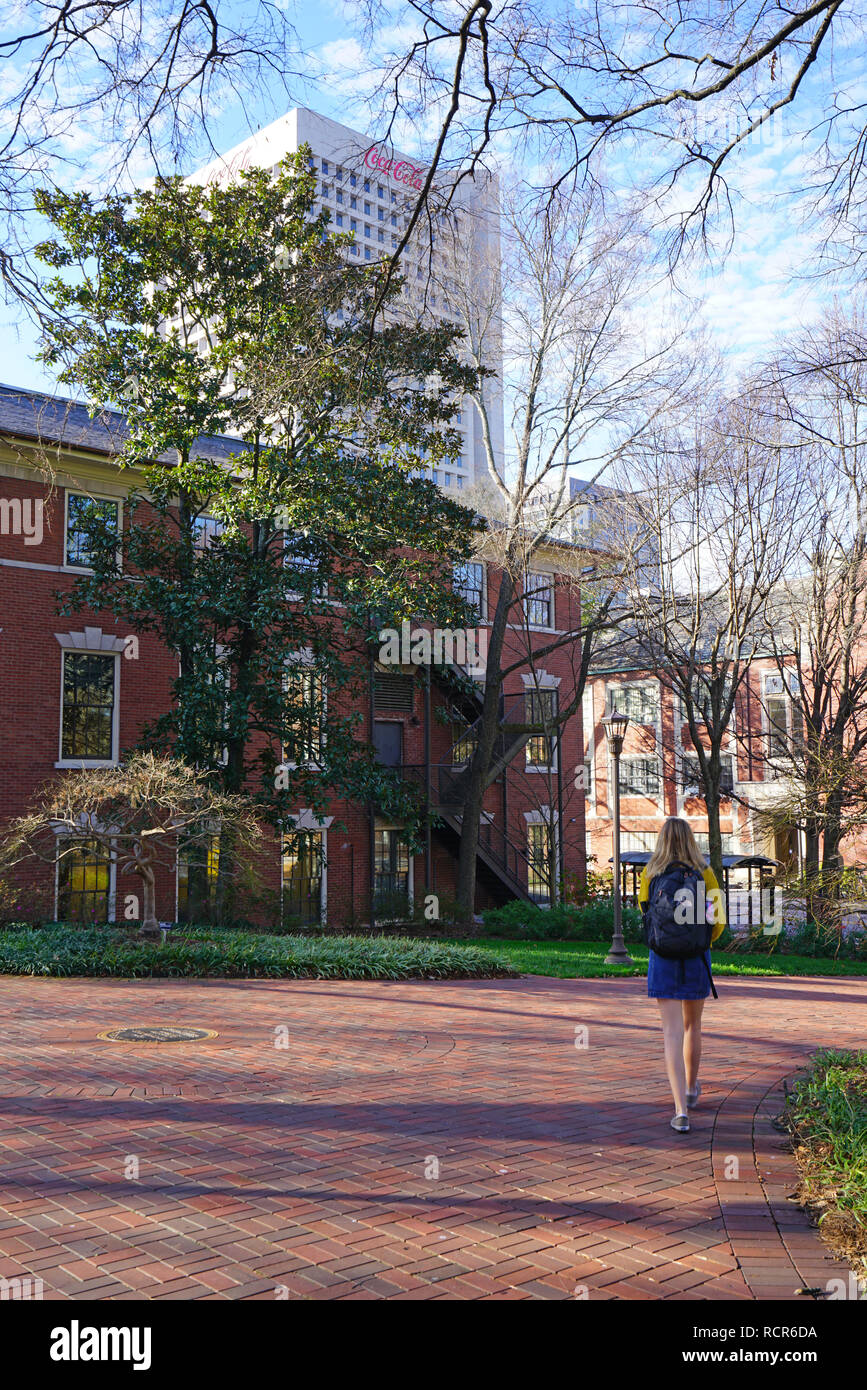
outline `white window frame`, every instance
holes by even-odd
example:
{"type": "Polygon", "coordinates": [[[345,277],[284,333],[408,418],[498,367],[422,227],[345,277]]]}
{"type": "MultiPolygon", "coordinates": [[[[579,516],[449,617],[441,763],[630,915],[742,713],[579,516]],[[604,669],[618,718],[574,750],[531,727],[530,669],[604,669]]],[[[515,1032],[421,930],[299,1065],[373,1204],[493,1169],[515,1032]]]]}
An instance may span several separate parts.
{"type": "Polygon", "coordinates": [[[120,663],[124,645],[122,639],[105,634],[99,628],[86,628],[84,633],[54,634],[61,646],[57,759],[54,765],[56,769],[68,769],[116,766],[119,760],[120,672],[120,663]],[[67,653],[74,655],[96,655],[114,659],[114,683],[111,740],[112,753],[110,759],[76,758],[70,759],[63,756],[64,687],[65,661],[67,653]]]}
{"type": "MultiPolygon", "coordinates": [[[[479,607],[479,621],[486,621],[488,610],[488,579],[487,564],[481,560],[470,560],[456,563],[456,565],[478,565],[481,570],[481,603],[479,607]]],[[[456,583],[453,569],[453,584],[456,592],[469,603],[463,588],[456,583]]]]}
{"type": "Polygon", "coordinates": [[[117,508],[118,549],[121,550],[123,530],[123,497],[109,493],[91,492],[78,488],[66,486],[64,490],[64,519],[62,543],[63,548],[62,559],[62,569],[72,574],[85,574],[94,573],[91,566],[71,564],[67,560],[67,544],[69,528],[69,500],[70,496],[83,497],[95,502],[105,501],[114,503],[117,508]]]}
{"type": "MultiPolygon", "coordinates": [[[[113,843],[109,853],[109,877],[107,922],[117,922],[117,855],[113,843]]],[[[54,920],[59,921],[59,875],[61,856],[56,853],[54,860],[54,920]]],[[[80,837],[71,832],[65,831],[56,836],[56,840],[65,839],[88,839],[85,832],[80,837]]],[[[73,764],[74,767],[82,764],[73,764]]]]}
{"type": "Polygon", "coordinates": [[[334,817],[316,818],[308,808],[303,808],[292,818],[293,822],[292,829],[281,832],[280,841],[280,906],[282,919],[284,900],[284,887],[283,862],[285,851],[284,847],[286,839],[296,832],[312,831],[318,833],[321,837],[322,870],[320,880],[320,925],[327,926],[327,916],[328,832],[334,817]]]}
{"type": "Polygon", "coordinates": [[[531,630],[540,631],[556,631],[556,611],[555,578],[554,573],[541,570],[533,570],[525,572],[522,599],[526,626],[531,630]],[[542,624],[530,621],[528,605],[542,601],[536,596],[538,586],[531,581],[542,580],[546,581],[550,592],[549,607],[549,623],[542,624]]]}
{"type": "MultiPolygon", "coordinates": [[[[304,648],[290,655],[285,662],[286,681],[284,689],[288,692],[289,671],[299,666],[313,668],[314,676],[320,678],[322,689],[322,710],[323,720],[327,717],[329,694],[327,680],[324,673],[316,672],[312,649],[304,648]]],[[[300,767],[311,769],[319,769],[322,765],[319,761],[312,759],[301,764],[290,761],[284,757],[285,746],[281,746],[281,765],[290,770],[300,767]]],[[[327,738],[327,730],[323,727],[320,732],[320,748],[324,754],[327,738]]],[[[318,828],[314,826],[306,828],[318,828]]]]}

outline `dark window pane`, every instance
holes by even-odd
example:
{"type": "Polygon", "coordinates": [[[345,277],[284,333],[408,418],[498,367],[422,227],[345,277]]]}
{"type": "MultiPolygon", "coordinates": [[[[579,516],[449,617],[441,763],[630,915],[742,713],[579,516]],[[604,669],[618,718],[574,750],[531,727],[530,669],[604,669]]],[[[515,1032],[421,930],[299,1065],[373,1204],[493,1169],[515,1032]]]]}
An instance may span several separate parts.
{"type": "Polygon", "coordinates": [[[116,536],[118,529],[118,503],[104,499],[93,499],[84,495],[68,493],[67,501],[66,564],[84,567],[91,565],[91,539],[101,528],[109,527],[116,536]]]}
{"type": "Polygon", "coordinates": [[[91,759],[110,760],[112,756],[112,732],[115,673],[115,658],[108,655],[66,652],[64,658],[62,748],[62,759],[91,759]]]}

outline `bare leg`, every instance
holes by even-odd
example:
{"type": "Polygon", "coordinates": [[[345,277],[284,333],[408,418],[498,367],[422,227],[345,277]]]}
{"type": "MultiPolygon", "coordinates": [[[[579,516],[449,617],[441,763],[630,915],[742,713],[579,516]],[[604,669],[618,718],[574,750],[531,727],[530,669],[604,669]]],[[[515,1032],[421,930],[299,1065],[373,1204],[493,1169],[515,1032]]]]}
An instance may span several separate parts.
{"type": "Polygon", "coordinates": [[[683,1052],[686,1080],[686,1090],[694,1093],[698,1077],[702,1046],[701,1025],[704,1000],[682,1000],[682,1009],[684,1036],[683,1041],[683,1052]]]}
{"type": "Polygon", "coordinates": [[[677,1116],[687,1114],[686,1089],[686,1077],[684,1061],[684,1030],[682,1001],[669,999],[657,999],[660,1011],[663,1030],[666,1068],[677,1116]]]}

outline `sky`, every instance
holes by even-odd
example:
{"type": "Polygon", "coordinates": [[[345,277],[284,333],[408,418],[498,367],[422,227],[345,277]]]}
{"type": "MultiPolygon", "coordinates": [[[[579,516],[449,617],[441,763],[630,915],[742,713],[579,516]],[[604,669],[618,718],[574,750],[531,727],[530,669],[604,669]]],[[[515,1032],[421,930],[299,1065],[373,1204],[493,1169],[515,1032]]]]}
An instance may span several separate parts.
{"type": "MultiPolygon", "coordinates": [[[[678,268],[674,291],[695,301],[732,378],[772,352],[778,337],[813,319],[843,283],[809,276],[816,262],[817,230],[803,224],[794,190],[811,177],[814,152],[800,135],[812,113],[819,114],[827,71],[819,69],[807,80],[797,118],[785,114],[743,147],[733,168],[735,236],[727,247],[727,222],[719,222],[717,242],[709,256],[696,255],[678,268]]],[[[383,126],[372,70],[376,55],[405,47],[416,33],[411,7],[396,0],[385,10],[385,21],[374,35],[358,34],[359,5],[338,0],[316,0],[291,10],[304,51],[303,77],[291,80],[293,100],[272,88],[242,102],[226,97],[214,103],[208,121],[215,149],[225,151],[293,105],[306,105],[377,137],[383,126]]],[[[0,304],[0,381],[19,386],[53,390],[53,376],[34,360],[38,347],[33,325],[13,306],[0,304]]],[[[80,165],[69,170],[68,185],[99,191],[105,182],[105,143],[97,128],[76,127],[63,136],[80,165]]],[[[624,193],[660,172],[653,148],[620,146],[606,165],[606,177],[624,193]]],[[[406,153],[426,155],[437,123],[433,109],[415,125],[404,122],[397,134],[406,153]]],[[[834,55],[837,80],[846,80],[857,93],[866,65],[860,48],[848,52],[841,42],[834,55]]],[[[494,145],[502,176],[508,177],[518,154],[512,138],[502,135],[494,145]]],[[[207,151],[201,144],[198,152],[188,151],[183,173],[206,161],[207,151]]],[[[663,196],[658,208],[670,213],[687,191],[681,187],[672,195],[663,196]]],[[[133,166],[133,177],[144,182],[153,170],[142,156],[133,166]]],[[[291,0],[278,0],[281,9],[291,0]]]]}

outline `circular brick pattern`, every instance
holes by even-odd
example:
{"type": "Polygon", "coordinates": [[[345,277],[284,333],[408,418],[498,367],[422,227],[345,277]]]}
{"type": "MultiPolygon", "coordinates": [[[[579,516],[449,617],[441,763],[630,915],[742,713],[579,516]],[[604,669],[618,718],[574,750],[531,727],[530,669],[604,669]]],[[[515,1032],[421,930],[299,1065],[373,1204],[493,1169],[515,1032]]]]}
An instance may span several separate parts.
{"type": "Polygon", "coordinates": [[[867,979],[725,979],[705,1014],[704,1090],[688,1135],[673,1134],[657,1012],[639,980],[541,980],[431,983],[53,980],[47,983],[4,977],[0,979],[0,1276],[43,1278],[46,1297],[65,1299],[457,1299],[784,1299],[799,1303],[841,1272],[791,1197],[794,1163],[769,1119],[781,1106],[776,1087],[819,1046],[859,1046],[867,1028],[867,979]],[[220,1036],[177,1047],[93,1040],[107,1018],[126,1028],[156,1017],[165,1028],[212,1023],[220,1036]]]}

